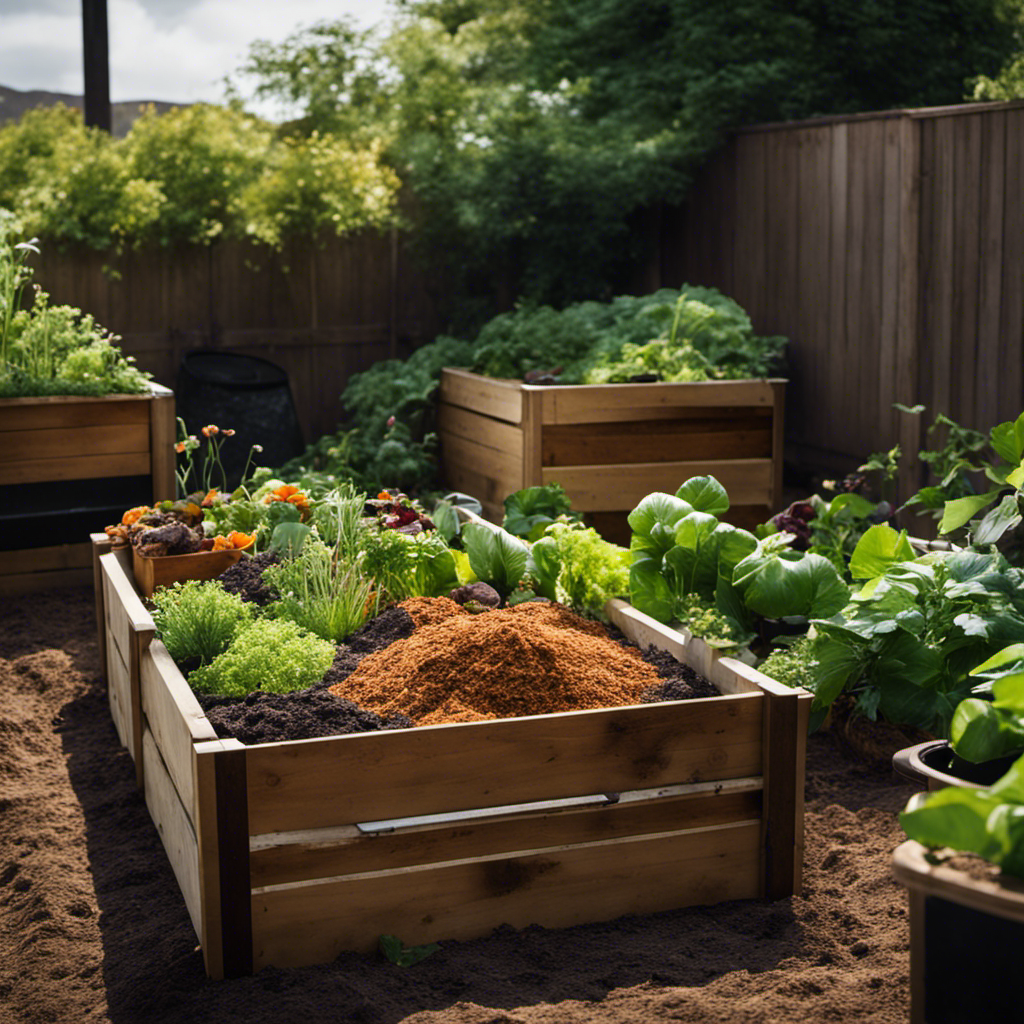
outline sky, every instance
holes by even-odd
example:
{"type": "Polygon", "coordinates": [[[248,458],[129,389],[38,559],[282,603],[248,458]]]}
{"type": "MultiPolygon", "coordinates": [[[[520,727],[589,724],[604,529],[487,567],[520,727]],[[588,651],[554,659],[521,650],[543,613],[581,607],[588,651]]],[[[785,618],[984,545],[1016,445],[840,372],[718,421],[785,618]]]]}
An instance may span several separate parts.
{"type": "MultiPolygon", "coordinates": [[[[223,78],[238,69],[254,40],[261,39],[279,43],[298,28],[352,14],[364,28],[388,21],[389,0],[107,0],[111,101],[155,100],[181,103],[224,101],[223,78]]],[[[36,89],[80,95],[83,91],[81,0],[0,0],[0,85],[20,90],[36,89]]],[[[256,108],[265,116],[273,116],[274,110],[256,108]]]]}

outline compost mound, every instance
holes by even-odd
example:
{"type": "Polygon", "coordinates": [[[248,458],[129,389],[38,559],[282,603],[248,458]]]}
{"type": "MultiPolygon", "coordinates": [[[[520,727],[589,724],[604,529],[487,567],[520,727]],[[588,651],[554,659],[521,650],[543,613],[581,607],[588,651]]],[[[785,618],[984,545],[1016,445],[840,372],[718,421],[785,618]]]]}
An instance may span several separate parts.
{"type": "Polygon", "coordinates": [[[655,667],[645,662],[638,649],[618,644],[602,625],[583,619],[563,606],[551,603],[527,603],[471,615],[450,599],[420,599],[415,611],[426,621],[409,636],[364,659],[346,681],[332,685],[329,692],[383,716],[405,714],[417,725],[474,721],[600,708],[639,703],[662,682],[655,667]]]}

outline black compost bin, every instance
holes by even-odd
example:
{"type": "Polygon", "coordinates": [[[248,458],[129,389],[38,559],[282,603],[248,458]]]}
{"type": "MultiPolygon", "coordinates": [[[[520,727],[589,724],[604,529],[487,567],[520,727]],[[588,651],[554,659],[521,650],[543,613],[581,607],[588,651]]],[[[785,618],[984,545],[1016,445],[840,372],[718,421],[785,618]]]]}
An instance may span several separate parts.
{"type": "MultiPolygon", "coordinates": [[[[185,423],[188,433],[198,436],[204,445],[195,454],[193,465],[200,464],[207,447],[200,432],[203,426],[211,424],[235,430],[234,436],[224,440],[220,450],[229,490],[239,486],[252,444],[260,445],[264,451],[254,456],[253,466],[278,467],[303,451],[305,446],[286,372],[274,363],[261,358],[219,351],[197,350],[185,353],[178,373],[176,391],[176,414],[185,423]]],[[[220,486],[219,474],[211,482],[213,486],[220,486]]]]}

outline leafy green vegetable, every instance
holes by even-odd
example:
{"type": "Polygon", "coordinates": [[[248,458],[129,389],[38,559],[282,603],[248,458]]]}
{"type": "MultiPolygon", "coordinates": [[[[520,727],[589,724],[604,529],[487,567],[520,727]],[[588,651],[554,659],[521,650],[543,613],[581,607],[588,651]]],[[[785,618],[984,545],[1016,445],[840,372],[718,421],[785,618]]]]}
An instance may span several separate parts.
{"type": "Polygon", "coordinates": [[[950,740],[955,752],[966,760],[977,763],[1008,756],[1024,751],[1024,643],[1016,643],[1007,646],[972,670],[971,675],[985,680],[973,692],[987,695],[990,699],[974,696],[965,699],[957,707],[950,727],[950,740]]]}
{"type": "Polygon", "coordinates": [[[465,524],[462,530],[462,543],[468,555],[471,568],[478,580],[489,584],[506,599],[529,574],[531,566],[530,549],[526,543],[503,529],[483,521],[465,524]]]}
{"type": "Polygon", "coordinates": [[[155,589],[153,596],[155,627],[171,656],[178,662],[198,658],[207,663],[224,652],[236,636],[252,622],[254,609],[235,594],[228,593],[218,581],[202,581],[190,580],[155,589]]]}
{"type": "Polygon", "coordinates": [[[627,595],[629,591],[629,551],[604,539],[593,529],[578,523],[557,522],[548,527],[546,536],[532,545],[531,554],[539,571],[544,566],[550,574],[549,565],[557,565],[557,599],[586,615],[599,619],[605,619],[604,607],[609,599],[627,595]],[[551,552],[551,563],[545,561],[549,543],[551,552]]]}
{"type": "Polygon", "coordinates": [[[510,533],[532,542],[540,538],[549,525],[561,516],[568,516],[572,513],[571,502],[563,487],[558,482],[521,489],[506,497],[504,501],[505,512],[502,527],[510,533]]]}
{"type": "Polygon", "coordinates": [[[930,847],[948,847],[954,850],[974,853],[999,866],[1008,875],[1024,879],[1024,756],[1014,763],[1003,777],[985,790],[954,786],[913,796],[898,819],[908,837],[930,847]]]}
{"type": "Polygon", "coordinates": [[[412,966],[441,949],[439,945],[435,943],[410,947],[405,946],[398,938],[392,935],[380,935],[378,945],[381,952],[391,963],[403,967],[412,966]]]}
{"type": "Polygon", "coordinates": [[[236,635],[225,651],[210,662],[188,674],[188,683],[199,692],[227,696],[240,697],[256,690],[275,693],[285,693],[307,687],[321,679],[333,662],[337,646],[314,635],[288,619],[259,619],[236,635]]]}

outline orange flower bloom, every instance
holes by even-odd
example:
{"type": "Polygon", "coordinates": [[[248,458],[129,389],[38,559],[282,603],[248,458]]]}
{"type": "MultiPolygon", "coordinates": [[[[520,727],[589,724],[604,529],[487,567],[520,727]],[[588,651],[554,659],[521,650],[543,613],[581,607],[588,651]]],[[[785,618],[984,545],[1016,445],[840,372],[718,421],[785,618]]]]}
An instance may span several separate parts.
{"type": "Polygon", "coordinates": [[[184,441],[178,441],[174,446],[174,451],[180,454],[185,452],[186,448],[184,441]]]}
{"type": "Polygon", "coordinates": [[[284,501],[289,499],[292,495],[300,493],[298,488],[295,486],[286,484],[274,490],[272,493],[277,499],[284,501]]]}
{"type": "Polygon", "coordinates": [[[391,501],[392,497],[388,491],[384,490],[377,494],[377,500],[387,501],[391,501]]]}
{"type": "Polygon", "coordinates": [[[212,551],[218,551],[232,549],[234,546],[229,539],[221,535],[217,535],[213,539],[212,551]]]}
{"type": "Polygon", "coordinates": [[[134,524],[143,515],[151,510],[150,506],[137,506],[126,511],[122,517],[121,523],[126,526],[134,524]]]}
{"type": "Polygon", "coordinates": [[[219,433],[220,429],[217,425],[212,424],[204,426],[201,431],[204,437],[209,438],[219,433]]]}
{"type": "Polygon", "coordinates": [[[229,534],[227,539],[232,547],[238,549],[244,549],[250,546],[255,541],[255,534],[249,535],[239,531],[233,531],[229,534]]]}
{"type": "Polygon", "coordinates": [[[236,432],[234,429],[229,428],[225,428],[220,431],[224,436],[229,437],[234,436],[236,432]]]}

